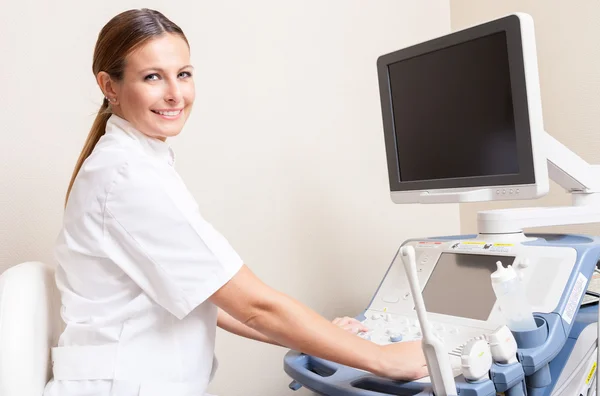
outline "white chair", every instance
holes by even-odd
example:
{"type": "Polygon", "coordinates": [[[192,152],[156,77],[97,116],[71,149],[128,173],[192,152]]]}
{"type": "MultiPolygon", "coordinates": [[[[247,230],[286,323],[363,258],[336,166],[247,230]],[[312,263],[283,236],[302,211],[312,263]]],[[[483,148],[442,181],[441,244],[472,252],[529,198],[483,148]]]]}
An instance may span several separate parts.
{"type": "Polygon", "coordinates": [[[0,275],[0,396],[41,396],[44,388],[52,374],[50,350],[55,346],[63,326],[60,314],[60,296],[56,287],[54,276],[54,268],[41,262],[25,262],[9,268],[0,275]]]}

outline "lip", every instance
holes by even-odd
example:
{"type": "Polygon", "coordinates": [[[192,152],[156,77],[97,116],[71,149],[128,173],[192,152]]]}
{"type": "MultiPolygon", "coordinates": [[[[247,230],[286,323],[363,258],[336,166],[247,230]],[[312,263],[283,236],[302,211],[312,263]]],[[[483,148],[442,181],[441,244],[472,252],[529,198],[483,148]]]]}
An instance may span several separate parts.
{"type": "Polygon", "coordinates": [[[179,118],[180,118],[183,113],[183,108],[179,109],[151,109],[151,112],[156,115],[166,120],[175,120],[179,118]],[[160,112],[173,112],[175,111],[179,111],[178,115],[172,116],[168,116],[157,113],[160,112]]]}

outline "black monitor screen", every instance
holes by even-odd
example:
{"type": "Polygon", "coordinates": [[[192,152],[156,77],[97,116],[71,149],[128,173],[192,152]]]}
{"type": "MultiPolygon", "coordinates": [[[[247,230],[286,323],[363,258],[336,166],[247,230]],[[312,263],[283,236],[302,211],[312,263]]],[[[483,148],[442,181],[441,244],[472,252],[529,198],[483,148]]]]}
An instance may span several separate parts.
{"type": "Polygon", "coordinates": [[[393,124],[396,140],[399,175],[402,182],[517,174],[519,170],[519,159],[517,155],[517,137],[515,126],[506,36],[506,32],[498,32],[487,36],[392,63],[388,67],[393,124]]]}

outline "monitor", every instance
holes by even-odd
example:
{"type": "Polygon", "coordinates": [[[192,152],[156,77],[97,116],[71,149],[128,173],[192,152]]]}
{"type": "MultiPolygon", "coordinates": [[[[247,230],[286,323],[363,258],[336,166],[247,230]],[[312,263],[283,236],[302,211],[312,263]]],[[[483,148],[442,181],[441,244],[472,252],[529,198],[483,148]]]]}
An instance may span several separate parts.
{"type": "Polygon", "coordinates": [[[421,203],[460,202],[539,198],[548,192],[549,185],[546,158],[543,151],[544,130],[543,126],[536,53],[532,18],[525,14],[514,14],[411,46],[379,57],[377,63],[389,181],[392,198],[395,203],[421,203]]]}

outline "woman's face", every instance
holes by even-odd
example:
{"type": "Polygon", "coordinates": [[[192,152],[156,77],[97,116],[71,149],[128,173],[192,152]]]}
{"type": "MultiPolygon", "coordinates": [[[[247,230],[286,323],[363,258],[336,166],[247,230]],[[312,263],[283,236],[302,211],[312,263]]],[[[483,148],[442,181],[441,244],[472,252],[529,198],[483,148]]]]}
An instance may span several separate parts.
{"type": "Polygon", "coordinates": [[[186,41],[177,34],[167,33],[149,41],[126,57],[124,73],[121,81],[110,83],[114,89],[115,101],[111,102],[113,112],[128,121],[139,131],[149,136],[162,140],[179,134],[190,114],[195,97],[195,89],[192,74],[193,68],[190,64],[190,52],[186,41]]]}

